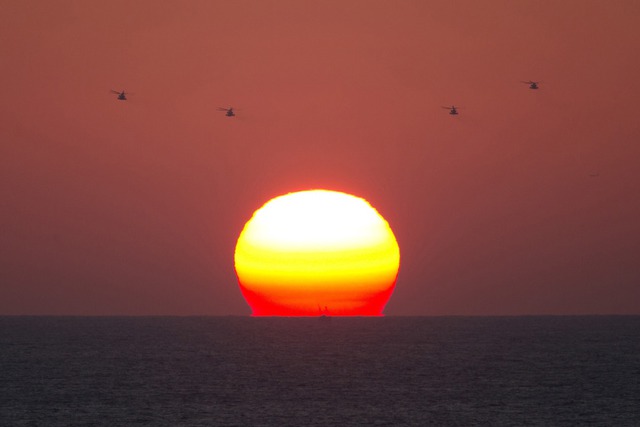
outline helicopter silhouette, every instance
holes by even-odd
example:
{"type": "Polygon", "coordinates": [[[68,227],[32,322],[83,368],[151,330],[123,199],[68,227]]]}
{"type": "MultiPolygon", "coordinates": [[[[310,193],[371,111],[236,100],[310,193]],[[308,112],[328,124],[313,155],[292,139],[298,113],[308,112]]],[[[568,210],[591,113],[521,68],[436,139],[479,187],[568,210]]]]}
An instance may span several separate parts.
{"type": "Polygon", "coordinates": [[[111,92],[118,95],[117,99],[120,100],[124,101],[127,100],[126,95],[131,93],[126,93],[124,90],[120,92],[113,90],[111,90],[111,92]]]}
{"type": "Polygon", "coordinates": [[[226,111],[225,116],[230,117],[236,116],[235,115],[235,114],[232,107],[226,108],[220,107],[219,106],[218,111],[226,111]]]}
{"type": "Polygon", "coordinates": [[[542,82],[528,81],[522,81],[522,83],[529,84],[529,88],[532,89],[539,89],[539,88],[538,84],[542,82]]]}
{"type": "Polygon", "coordinates": [[[458,113],[457,109],[460,107],[456,107],[453,105],[451,106],[443,106],[442,108],[450,110],[449,113],[451,115],[457,115],[458,113]]]}

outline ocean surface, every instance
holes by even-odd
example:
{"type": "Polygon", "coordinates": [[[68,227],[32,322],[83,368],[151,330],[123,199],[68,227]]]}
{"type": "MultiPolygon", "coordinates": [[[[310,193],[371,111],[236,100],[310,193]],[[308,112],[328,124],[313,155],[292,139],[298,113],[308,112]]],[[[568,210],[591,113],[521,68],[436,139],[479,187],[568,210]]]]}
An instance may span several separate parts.
{"type": "Polygon", "coordinates": [[[455,426],[489,425],[494,426],[640,426],[640,316],[590,316],[582,317],[444,317],[312,318],[192,317],[0,317],[0,426],[455,426]]]}

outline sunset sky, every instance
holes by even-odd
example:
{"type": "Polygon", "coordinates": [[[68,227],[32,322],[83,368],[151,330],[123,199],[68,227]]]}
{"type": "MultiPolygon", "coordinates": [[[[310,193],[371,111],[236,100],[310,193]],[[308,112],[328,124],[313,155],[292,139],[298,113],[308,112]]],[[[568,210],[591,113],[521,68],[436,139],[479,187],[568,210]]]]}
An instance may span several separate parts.
{"type": "Polygon", "coordinates": [[[236,240],[253,212],[274,196],[320,187],[349,193],[368,200],[391,225],[400,247],[400,273],[386,315],[640,314],[640,1],[432,1],[424,0],[50,1],[3,0],[0,18],[0,282],[0,314],[141,315],[247,315],[251,312],[239,289],[233,263],[236,240]],[[111,89],[132,92],[127,102],[118,101],[111,89]],[[216,109],[230,106],[238,110],[232,119],[216,109]],[[440,107],[453,104],[461,107],[456,117],[440,107]],[[523,80],[541,81],[540,90],[530,90],[523,80]]]}

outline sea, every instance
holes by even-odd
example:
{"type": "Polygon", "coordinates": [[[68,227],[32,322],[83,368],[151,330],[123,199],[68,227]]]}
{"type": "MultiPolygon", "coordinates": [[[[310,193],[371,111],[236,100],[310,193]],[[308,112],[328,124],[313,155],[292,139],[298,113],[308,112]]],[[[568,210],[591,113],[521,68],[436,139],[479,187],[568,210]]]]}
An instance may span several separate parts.
{"type": "Polygon", "coordinates": [[[640,426],[640,316],[446,317],[300,318],[220,317],[15,317],[0,317],[0,426],[13,426],[640,426]]]}

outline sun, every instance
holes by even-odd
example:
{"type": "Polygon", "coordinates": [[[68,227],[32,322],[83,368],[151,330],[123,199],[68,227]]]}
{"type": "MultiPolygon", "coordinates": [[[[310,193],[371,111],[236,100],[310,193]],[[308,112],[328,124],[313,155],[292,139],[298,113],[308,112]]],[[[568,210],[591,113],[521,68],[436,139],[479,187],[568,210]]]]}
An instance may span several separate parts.
{"type": "Polygon", "coordinates": [[[399,246],[387,221],[364,199],[341,192],[325,190],[307,190],[288,194],[273,198],[256,211],[244,227],[238,239],[235,251],[235,267],[241,291],[255,316],[380,316],[395,286],[399,265],[399,246]]]}

